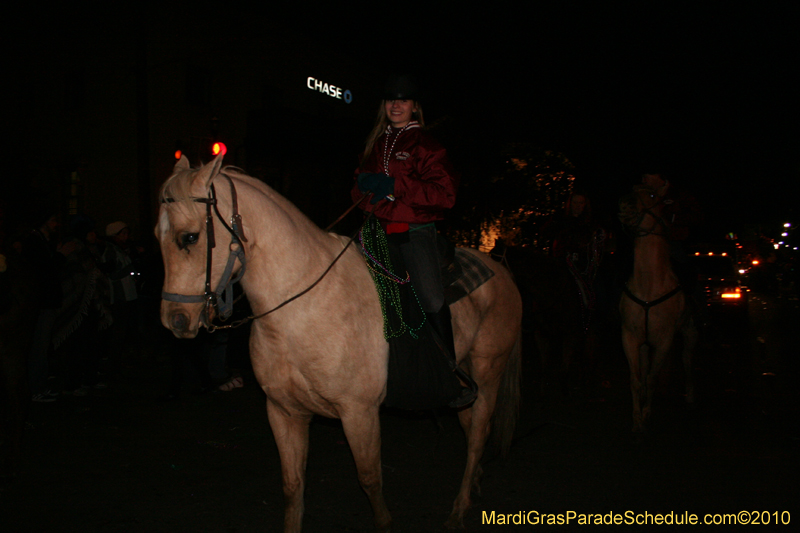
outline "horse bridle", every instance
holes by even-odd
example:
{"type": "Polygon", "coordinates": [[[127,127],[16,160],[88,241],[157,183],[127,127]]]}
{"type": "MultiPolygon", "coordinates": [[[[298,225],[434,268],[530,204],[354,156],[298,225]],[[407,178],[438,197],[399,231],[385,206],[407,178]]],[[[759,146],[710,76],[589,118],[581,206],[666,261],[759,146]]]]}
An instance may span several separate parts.
{"type": "MultiPolygon", "coordinates": [[[[238,327],[252,320],[259,319],[281,308],[309,292],[329,273],[358,235],[357,230],[326,269],[310,286],[284,301],[275,307],[258,315],[252,315],[227,325],[217,326],[212,323],[210,311],[213,307],[220,320],[226,321],[232,314],[235,301],[233,297],[233,285],[241,280],[246,271],[246,260],[243,242],[248,242],[244,235],[241,216],[238,212],[237,193],[232,179],[223,172],[219,172],[230,183],[232,212],[229,226],[224,220],[218,209],[215,189],[212,182],[207,198],[191,197],[193,202],[206,204],[207,257],[206,262],[205,293],[201,295],[184,295],[162,291],[162,300],[180,303],[205,303],[204,312],[204,321],[209,333],[219,329],[226,329],[238,327]],[[215,292],[211,288],[212,251],[216,244],[215,240],[212,208],[217,217],[231,236],[228,260],[221,279],[215,292]],[[240,260],[242,267],[236,279],[231,279],[236,258],[240,260]]],[[[372,193],[365,193],[338,219],[325,230],[328,230],[372,193]]],[[[369,210],[362,225],[372,216],[375,207],[374,203],[369,210]]],[[[164,197],[161,203],[174,203],[176,199],[164,197]]]]}
{"type": "Polygon", "coordinates": [[[628,226],[635,229],[634,238],[645,237],[650,235],[654,235],[666,238],[669,236],[670,228],[669,224],[663,218],[652,211],[652,209],[665,201],[665,197],[659,197],[659,200],[650,206],[643,209],[633,223],[626,226],[628,226]],[[656,223],[650,230],[641,230],[641,224],[647,214],[653,217],[656,223]],[[659,225],[664,229],[664,233],[656,233],[656,229],[659,225]]]}
{"type": "MultiPolygon", "coordinates": [[[[210,312],[212,308],[216,311],[216,315],[222,320],[226,320],[232,315],[234,302],[233,295],[233,285],[241,280],[246,270],[246,258],[243,243],[248,242],[243,231],[242,220],[238,210],[237,193],[232,179],[221,171],[219,175],[227,179],[230,186],[232,213],[230,220],[230,225],[226,222],[219,211],[215,188],[212,182],[206,198],[192,197],[191,201],[206,204],[206,222],[207,252],[206,263],[205,292],[201,295],[186,295],[162,291],[162,299],[179,303],[205,303],[204,310],[204,320],[207,327],[212,328],[212,318],[210,312]],[[213,215],[214,213],[231,236],[228,259],[222,276],[215,290],[212,290],[211,278],[213,250],[216,246],[213,215]],[[233,278],[233,271],[237,258],[241,264],[241,268],[237,276],[233,278]]],[[[174,198],[164,197],[161,203],[172,203],[176,201],[174,198]]]]}

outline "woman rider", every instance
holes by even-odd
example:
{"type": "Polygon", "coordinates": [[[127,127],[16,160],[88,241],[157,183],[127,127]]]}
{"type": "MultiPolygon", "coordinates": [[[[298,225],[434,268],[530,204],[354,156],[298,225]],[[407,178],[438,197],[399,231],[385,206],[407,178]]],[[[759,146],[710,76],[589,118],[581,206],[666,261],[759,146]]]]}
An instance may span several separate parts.
{"type": "MultiPolygon", "coordinates": [[[[455,361],[455,354],[449,306],[445,302],[441,276],[441,264],[436,223],[443,220],[448,210],[453,207],[460,178],[447,159],[446,151],[424,128],[424,120],[416,86],[410,78],[402,76],[388,83],[375,125],[368,139],[357,174],[357,182],[350,193],[355,201],[367,193],[373,193],[362,204],[362,209],[374,208],[374,214],[389,237],[389,245],[396,247],[403,259],[426,317],[445,344],[449,357],[455,361]]],[[[450,405],[463,406],[475,401],[477,386],[460,368],[456,367],[456,374],[469,386],[461,397],[450,405]]]]}

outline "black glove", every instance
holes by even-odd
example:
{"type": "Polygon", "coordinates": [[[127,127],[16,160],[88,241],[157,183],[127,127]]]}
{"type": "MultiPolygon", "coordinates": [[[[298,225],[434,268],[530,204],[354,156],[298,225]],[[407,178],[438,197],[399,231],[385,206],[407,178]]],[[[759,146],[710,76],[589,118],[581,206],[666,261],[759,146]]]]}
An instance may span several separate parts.
{"type": "Polygon", "coordinates": [[[394,188],[394,179],[385,174],[371,173],[360,173],[357,179],[359,190],[365,193],[369,192],[373,192],[373,197],[370,201],[371,204],[374,204],[388,196],[393,194],[394,188]]]}

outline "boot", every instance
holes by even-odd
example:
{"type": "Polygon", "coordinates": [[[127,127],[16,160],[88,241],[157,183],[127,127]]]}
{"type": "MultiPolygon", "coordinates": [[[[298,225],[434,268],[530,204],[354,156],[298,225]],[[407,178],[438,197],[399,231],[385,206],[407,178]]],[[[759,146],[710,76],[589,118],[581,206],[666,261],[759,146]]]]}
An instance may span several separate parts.
{"type": "Polygon", "coordinates": [[[435,333],[434,337],[441,350],[445,353],[451,368],[458,379],[467,386],[462,387],[462,391],[460,396],[449,403],[449,407],[460,408],[469,405],[477,399],[478,387],[474,380],[456,363],[456,357],[452,327],[451,316],[449,307],[446,303],[437,313],[426,313],[427,317],[435,333]]]}

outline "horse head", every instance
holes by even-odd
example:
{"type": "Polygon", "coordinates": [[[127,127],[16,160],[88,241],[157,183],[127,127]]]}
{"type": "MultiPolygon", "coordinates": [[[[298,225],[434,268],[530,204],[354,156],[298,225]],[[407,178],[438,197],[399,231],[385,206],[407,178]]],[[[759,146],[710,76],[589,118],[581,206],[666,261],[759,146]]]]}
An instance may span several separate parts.
{"type": "Polygon", "coordinates": [[[625,196],[620,199],[618,218],[624,226],[632,228],[637,236],[644,236],[652,234],[665,235],[669,230],[669,225],[662,215],[664,200],[654,189],[646,185],[635,185],[631,194],[625,196]],[[657,231],[660,226],[662,231],[657,231]]]}
{"type": "MultiPolygon", "coordinates": [[[[228,227],[219,212],[231,212],[231,198],[236,193],[229,177],[230,187],[220,186],[218,194],[213,182],[221,173],[223,155],[219,154],[214,160],[198,169],[192,169],[184,156],[175,165],[172,176],[163,184],[160,195],[161,203],[155,234],[160,244],[165,270],[161,309],[161,319],[164,326],[171,330],[176,337],[191,338],[196,336],[201,325],[209,327],[215,314],[219,314],[217,300],[231,282],[231,277],[242,270],[244,263],[243,238],[235,223],[228,227]],[[232,237],[229,253],[212,253],[219,236],[230,233],[232,237]]],[[[226,308],[221,314],[230,313],[226,308]]],[[[237,213],[231,214],[231,221],[237,213]]]]}

